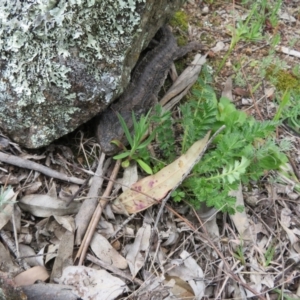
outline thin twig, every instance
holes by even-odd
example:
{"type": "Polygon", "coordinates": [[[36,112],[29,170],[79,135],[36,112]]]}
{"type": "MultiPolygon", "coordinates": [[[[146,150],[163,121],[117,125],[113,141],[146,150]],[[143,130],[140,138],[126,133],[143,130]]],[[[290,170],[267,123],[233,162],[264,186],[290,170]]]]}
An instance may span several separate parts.
{"type": "Polygon", "coordinates": [[[11,239],[5,232],[4,230],[0,230],[0,236],[7,246],[11,252],[17,259],[17,260],[21,267],[25,270],[27,270],[31,268],[27,263],[26,261],[19,259],[18,254],[18,252],[15,244],[11,239]]]}
{"type": "Polygon", "coordinates": [[[2,152],[0,152],[0,161],[23,168],[24,168],[40,172],[47,176],[65,181],[70,182],[77,184],[83,184],[85,180],[74,177],[71,176],[71,177],[56,171],[37,163],[21,158],[17,156],[6,154],[2,152]]]}
{"type": "Polygon", "coordinates": [[[119,227],[120,228],[118,228],[114,231],[110,237],[110,239],[113,239],[119,232],[120,231],[134,218],[137,214],[138,213],[135,213],[131,215],[123,222],[122,223],[119,227]]]}
{"type": "Polygon", "coordinates": [[[104,181],[104,177],[103,177],[110,162],[110,158],[104,163],[105,157],[105,153],[101,153],[98,163],[97,169],[92,179],[90,188],[88,193],[87,198],[82,204],[75,218],[75,222],[77,231],[76,230],[75,244],[81,244],[82,238],[85,233],[89,223],[96,208],[97,207],[99,191],[102,187],[104,181]]]}
{"type": "Polygon", "coordinates": [[[79,260],[78,265],[82,265],[88,248],[93,236],[96,227],[101,217],[102,212],[108,202],[107,198],[110,194],[121,164],[121,160],[117,160],[114,168],[110,178],[111,180],[109,181],[106,189],[102,196],[91,220],[88,228],[80,247],[77,253],[75,260],[79,258],[79,260]]]}

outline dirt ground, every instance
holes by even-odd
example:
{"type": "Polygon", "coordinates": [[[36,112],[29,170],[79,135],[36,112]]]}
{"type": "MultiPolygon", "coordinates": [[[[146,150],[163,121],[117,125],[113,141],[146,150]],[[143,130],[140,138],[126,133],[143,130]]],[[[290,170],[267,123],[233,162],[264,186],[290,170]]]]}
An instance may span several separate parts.
{"type": "MultiPolygon", "coordinates": [[[[177,183],[164,189],[160,195],[155,189],[150,196],[142,192],[142,200],[137,200],[129,187],[136,182],[135,190],[162,177],[149,177],[135,165],[125,169],[115,160],[102,154],[90,124],[86,124],[71,134],[42,149],[30,151],[22,148],[0,134],[0,181],[1,185],[0,204],[0,283],[9,299],[26,299],[26,293],[30,299],[69,299],[177,299],[300,299],[300,244],[299,163],[300,159],[298,130],[290,127],[287,118],[274,133],[277,141],[288,140],[291,146],[286,153],[289,160],[289,178],[276,171],[267,171],[262,178],[234,191],[237,203],[245,207],[243,212],[230,215],[211,208],[194,209],[183,200],[179,203],[172,201],[169,192],[177,183]]],[[[204,1],[190,0],[170,23],[179,44],[189,41],[201,41],[205,49],[202,54],[213,78],[212,87],[218,98],[225,95],[239,109],[259,120],[273,120],[288,89],[296,90],[300,84],[299,60],[300,56],[300,8],[297,0],[283,1],[277,11],[278,1],[260,1],[266,4],[264,11],[254,10],[255,0],[244,4],[239,1],[204,1]]],[[[196,53],[174,64],[179,74],[191,65],[196,53]]],[[[159,96],[163,97],[172,81],[169,77],[159,96]]],[[[206,147],[200,144],[197,154],[201,156],[206,147]]],[[[178,115],[178,104],[172,108],[174,116],[178,115]]],[[[157,156],[153,143],[149,153],[157,156]]],[[[188,168],[179,176],[187,175],[188,168]]],[[[188,94],[182,101],[188,101],[188,94]]]]}

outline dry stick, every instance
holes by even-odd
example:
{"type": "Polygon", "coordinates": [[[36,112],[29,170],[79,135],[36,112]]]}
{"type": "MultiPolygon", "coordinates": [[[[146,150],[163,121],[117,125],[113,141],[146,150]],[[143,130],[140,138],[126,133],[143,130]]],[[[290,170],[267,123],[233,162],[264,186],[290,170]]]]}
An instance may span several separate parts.
{"type": "Polygon", "coordinates": [[[23,168],[24,168],[37,171],[47,176],[59,179],[64,181],[71,182],[76,184],[80,184],[80,185],[84,183],[84,180],[74,177],[70,177],[66,175],[56,171],[37,163],[21,158],[17,156],[6,154],[2,152],[0,152],[0,161],[23,168]]]}
{"type": "Polygon", "coordinates": [[[100,190],[103,184],[104,180],[103,175],[108,167],[108,163],[110,163],[110,159],[106,160],[104,165],[105,156],[106,157],[104,153],[101,153],[98,163],[97,169],[92,179],[91,184],[89,191],[87,195],[87,199],[83,202],[75,218],[75,223],[77,231],[76,230],[75,244],[78,245],[82,243],[82,238],[84,235],[98,203],[98,190],[100,190]]]}
{"type": "Polygon", "coordinates": [[[96,227],[101,217],[102,211],[105,207],[107,204],[109,200],[106,199],[110,194],[121,164],[121,160],[117,160],[109,181],[107,187],[105,191],[101,197],[99,203],[93,216],[91,220],[88,228],[82,243],[78,251],[75,259],[79,259],[78,265],[82,265],[88,248],[93,236],[96,227]]]}
{"type": "Polygon", "coordinates": [[[0,237],[1,237],[3,241],[9,249],[14,255],[16,257],[19,264],[24,270],[27,270],[31,268],[27,263],[26,261],[22,260],[19,259],[18,251],[16,247],[16,245],[12,239],[6,234],[4,230],[0,230],[0,237]]]}

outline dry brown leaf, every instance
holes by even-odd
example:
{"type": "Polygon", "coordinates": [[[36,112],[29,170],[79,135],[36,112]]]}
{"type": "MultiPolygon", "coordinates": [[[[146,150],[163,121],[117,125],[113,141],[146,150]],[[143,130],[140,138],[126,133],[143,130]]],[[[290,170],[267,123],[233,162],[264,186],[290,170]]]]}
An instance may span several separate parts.
{"type": "MultiPolygon", "coordinates": [[[[256,234],[251,231],[250,225],[247,214],[246,214],[245,210],[242,212],[237,212],[233,215],[230,215],[230,217],[234,223],[242,239],[249,240],[255,240],[255,235],[256,234]]],[[[228,194],[231,196],[236,197],[236,205],[242,206],[244,207],[245,206],[244,201],[241,184],[240,183],[238,190],[234,191],[232,191],[228,194]]]]}
{"type": "Polygon", "coordinates": [[[107,240],[106,238],[105,238],[101,235],[97,233],[94,233],[94,235],[90,245],[93,251],[97,257],[103,261],[113,265],[114,266],[120,269],[126,269],[128,265],[126,259],[117,252],[107,240]]]}
{"type": "Polygon", "coordinates": [[[46,281],[49,277],[49,275],[47,271],[44,267],[40,266],[36,266],[34,267],[29,269],[17,275],[14,279],[15,282],[17,286],[24,286],[33,284],[38,280],[46,281]]]}
{"type": "Polygon", "coordinates": [[[233,100],[232,89],[233,81],[232,83],[232,78],[230,77],[228,77],[224,85],[224,87],[222,93],[222,97],[225,97],[231,100],[232,102],[233,100]]]}
{"type": "Polygon", "coordinates": [[[62,216],[54,215],[54,219],[61,225],[66,229],[71,232],[75,232],[75,221],[73,217],[71,216],[62,216]]]}
{"type": "Polygon", "coordinates": [[[30,185],[26,187],[25,194],[25,195],[29,195],[34,193],[38,191],[38,189],[42,186],[42,182],[38,181],[36,181],[30,184],[30,185]]]}
{"type": "Polygon", "coordinates": [[[1,267],[1,271],[5,272],[12,273],[19,271],[19,269],[17,265],[13,262],[8,249],[0,242],[0,257],[1,267]]]}
{"type": "Polygon", "coordinates": [[[60,245],[58,244],[54,244],[56,245],[50,244],[52,245],[49,245],[45,248],[43,248],[43,254],[47,254],[45,256],[45,264],[48,264],[49,261],[53,259],[57,256],[57,252],[59,248],[60,245]]]}
{"type": "Polygon", "coordinates": [[[0,175],[0,184],[15,185],[19,183],[19,182],[18,178],[10,173],[9,175],[0,175]]]}
{"type": "Polygon", "coordinates": [[[102,299],[109,300],[117,299],[119,295],[120,295],[128,291],[128,288],[124,282],[120,279],[111,275],[111,274],[104,270],[96,270],[83,266],[71,266],[64,269],[63,274],[59,281],[61,284],[65,284],[73,286],[77,294],[83,299],[93,299],[98,300],[102,299]]]}
{"type": "Polygon", "coordinates": [[[171,281],[172,283],[173,281],[174,285],[171,290],[174,296],[178,298],[176,299],[194,299],[194,294],[189,284],[180,278],[178,277],[174,277],[166,275],[165,278],[168,283],[167,283],[169,286],[171,281]]]}
{"type": "Polygon", "coordinates": [[[74,237],[74,233],[72,233],[68,231],[67,230],[61,240],[56,258],[52,270],[50,281],[60,278],[64,269],[65,268],[71,265],[73,265],[73,255],[74,237]]]}
{"type": "Polygon", "coordinates": [[[217,53],[221,51],[225,48],[225,44],[221,41],[220,41],[218,42],[217,42],[216,46],[212,48],[211,49],[212,52],[217,53]]]}
{"type": "Polygon", "coordinates": [[[180,255],[183,261],[181,265],[179,266],[174,266],[176,263],[174,260],[173,267],[174,268],[170,268],[167,272],[168,276],[178,277],[189,284],[194,293],[196,299],[200,299],[204,296],[205,286],[203,279],[204,279],[204,274],[201,268],[188,252],[184,250],[180,255]]]}
{"type": "Polygon", "coordinates": [[[108,238],[112,236],[115,231],[114,227],[112,223],[107,221],[102,218],[101,218],[98,224],[98,228],[97,232],[99,233],[106,238],[108,238]]]}
{"type": "Polygon", "coordinates": [[[151,226],[148,224],[144,224],[138,231],[134,242],[132,245],[128,246],[128,252],[126,258],[128,262],[131,273],[134,278],[138,272],[143,266],[144,264],[145,254],[149,247],[149,245],[151,234],[151,226]]]}
{"type": "Polygon", "coordinates": [[[19,244],[19,248],[20,256],[23,257],[27,257],[23,259],[30,267],[31,265],[31,267],[40,265],[37,259],[36,258],[36,254],[32,247],[29,246],[24,244],[19,244]]]}
{"type": "Polygon", "coordinates": [[[1,229],[7,224],[11,217],[13,213],[13,210],[14,204],[13,204],[15,201],[18,193],[15,193],[12,188],[10,188],[5,191],[5,194],[3,194],[2,205],[0,205],[0,229],[1,229]]]}
{"type": "MultiPolygon", "coordinates": [[[[260,270],[260,265],[257,260],[257,258],[253,256],[248,258],[250,262],[250,275],[249,273],[251,284],[250,282],[250,286],[258,293],[261,293],[262,287],[262,283],[261,283],[263,276],[258,270],[260,270]]],[[[249,290],[245,290],[247,297],[247,299],[254,297],[255,295],[251,292],[249,290]]]]}
{"type": "Polygon", "coordinates": [[[234,94],[240,96],[245,97],[249,97],[250,95],[249,91],[246,89],[238,87],[236,87],[233,91],[234,94]]]}
{"type": "Polygon", "coordinates": [[[123,178],[118,182],[121,184],[123,192],[127,190],[130,186],[138,180],[137,162],[132,162],[128,167],[124,169],[123,178]]]}
{"type": "Polygon", "coordinates": [[[80,207],[80,203],[73,202],[67,207],[66,202],[48,195],[32,194],[34,195],[29,195],[22,198],[18,203],[22,210],[29,212],[33,215],[37,217],[48,217],[52,215],[56,215],[59,216],[77,213],[80,207]]]}
{"type": "Polygon", "coordinates": [[[292,210],[291,212],[291,210],[287,208],[283,208],[281,211],[281,217],[280,215],[281,219],[281,224],[285,225],[288,229],[291,225],[292,210]]]}
{"type": "Polygon", "coordinates": [[[154,175],[149,176],[144,178],[131,186],[131,188],[122,193],[114,203],[117,207],[121,203],[125,208],[127,212],[131,214],[144,210],[153,205],[165,197],[168,193],[170,191],[179,184],[194,165],[207,145],[209,137],[209,132],[203,139],[196,142],[190,147],[188,151],[177,159],[172,163],[164,168],[154,175]]]}

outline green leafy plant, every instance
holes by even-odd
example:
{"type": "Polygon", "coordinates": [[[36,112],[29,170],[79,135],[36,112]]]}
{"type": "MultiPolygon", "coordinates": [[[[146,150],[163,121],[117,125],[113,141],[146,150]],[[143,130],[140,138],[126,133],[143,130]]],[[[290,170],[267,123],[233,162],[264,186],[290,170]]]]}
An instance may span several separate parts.
{"type": "Polygon", "coordinates": [[[300,97],[300,93],[299,91],[291,90],[287,90],[283,95],[280,100],[279,102],[279,106],[276,113],[274,117],[274,120],[280,120],[278,119],[284,120],[284,124],[286,125],[292,130],[298,134],[300,134],[300,103],[299,99],[300,97]]]}
{"type": "MultiPolygon", "coordinates": [[[[150,115],[151,111],[150,110],[146,116],[142,116],[138,122],[133,112],[132,115],[133,127],[133,131],[132,136],[129,129],[122,116],[118,113],[118,117],[125,134],[127,140],[130,146],[130,149],[128,149],[124,146],[122,146],[124,150],[123,152],[113,157],[115,159],[123,159],[122,166],[125,168],[129,166],[131,160],[136,161],[139,165],[146,173],[151,174],[153,173],[151,168],[148,163],[149,159],[149,154],[147,150],[147,147],[155,136],[155,130],[144,140],[149,128],[150,122],[150,115]]],[[[111,142],[120,147],[120,142],[115,140],[111,142]]]]}
{"type": "MultiPolygon", "coordinates": [[[[188,189],[192,195],[189,200],[195,207],[199,206],[201,202],[206,202],[206,204],[230,213],[234,213],[236,209],[241,211],[241,207],[235,207],[235,199],[227,194],[232,190],[236,190],[241,182],[246,184],[251,180],[257,180],[263,175],[266,170],[278,169],[283,164],[287,162],[287,158],[281,151],[272,138],[272,135],[279,122],[271,121],[260,122],[242,112],[237,110],[233,104],[227,98],[221,98],[216,107],[214,121],[211,117],[211,129],[215,130],[223,124],[226,128],[215,140],[214,148],[210,149],[204,156],[199,164],[194,167],[192,175],[188,179],[183,182],[183,186],[188,189]]],[[[198,104],[199,119],[201,119],[207,109],[207,104],[200,101],[198,104]]],[[[202,137],[196,133],[202,129],[194,128],[193,136],[202,137]]],[[[187,118],[191,119],[190,115],[183,114],[183,119],[187,118]]]]}
{"type": "MultiPolygon", "coordinates": [[[[245,19],[239,18],[236,22],[234,26],[229,25],[227,28],[231,33],[231,41],[229,49],[224,57],[221,62],[218,68],[217,73],[222,69],[226,61],[231,54],[235,47],[240,41],[251,42],[256,42],[263,39],[263,30],[265,26],[267,19],[274,28],[278,24],[278,19],[277,14],[281,6],[282,1],[278,0],[275,4],[271,4],[266,0],[261,0],[263,1],[249,3],[250,9],[245,19]]],[[[277,44],[278,42],[278,34],[274,36],[277,44]]]]}
{"type": "MultiPolygon", "coordinates": [[[[205,202],[208,207],[212,207],[232,214],[236,211],[243,211],[242,207],[236,206],[234,197],[230,196],[230,192],[238,189],[240,184],[248,184],[250,180],[256,181],[269,170],[278,170],[288,162],[287,157],[273,138],[276,127],[280,124],[280,120],[266,121],[260,122],[243,112],[236,109],[235,105],[228,99],[223,97],[218,102],[214,91],[210,85],[211,81],[211,76],[208,68],[203,68],[204,72],[193,89],[193,96],[184,104],[180,106],[181,116],[180,122],[182,135],[181,148],[182,154],[196,141],[204,137],[208,130],[216,131],[225,124],[225,129],[216,138],[201,160],[193,169],[190,175],[182,184],[181,189],[173,194],[174,201],[186,200],[196,208],[200,207],[201,203],[205,202]]],[[[119,118],[131,148],[113,158],[124,159],[123,166],[129,165],[130,160],[136,160],[143,169],[150,173],[151,169],[148,163],[145,163],[145,157],[148,161],[149,156],[146,147],[157,133],[157,148],[161,150],[161,157],[157,160],[152,160],[156,172],[170,162],[169,156],[175,156],[174,143],[174,134],[172,128],[173,122],[170,113],[166,113],[160,108],[156,106],[154,116],[150,118],[148,114],[137,122],[133,114],[134,133],[132,137],[123,119],[119,118]],[[144,141],[142,139],[152,121],[157,127],[148,139],[144,141]]]]}
{"type": "Polygon", "coordinates": [[[245,257],[242,243],[237,247],[236,252],[235,254],[234,252],[234,257],[238,259],[239,261],[240,259],[241,264],[245,266],[246,265],[246,261],[245,257]]]}
{"type": "Polygon", "coordinates": [[[274,256],[275,251],[275,247],[274,245],[270,245],[267,249],[264,255],[265,257],[265,267],[269,266],[269,265],[272,260],[274,256]]]}
{"type": "Polygon", "coordinates": [[[185,196],[185,192],[179,189],[178,189],[174,191],[173,191],[171,195],[171,196],[175,202],[179,202],[182,201],[185,196]]]}
{"type": "Polygon", "coordinates": [[[293,300],[297,299],[293,296],[291,297],[289,296],[281,290],[279,289],[273,289],[273,292],[277,293],[278,295],[277,299],[280,300],[284,299],[287,300],[293,300]]]}
{"type": "MultiPolygon", "coordinates": [[[[172,127],[173,125],[173,121],[171,117],[171,111],[163,111],[163,108],[159,105],[154,106],[154,113],[151,117],[151,122],[155,128],[155,132],[156,140],[158,144],[163,158],[165,159],[166,163],[172,162],[175,158],[176,154],[175,147],[174,148],[175,142],[174,131],[172,127]]],[[[161,165],[162,167],[165,165],[161,165]]]]}

